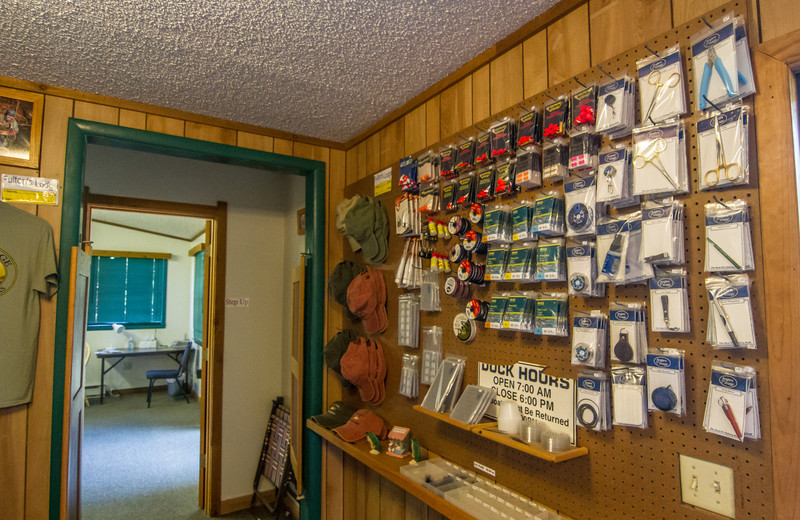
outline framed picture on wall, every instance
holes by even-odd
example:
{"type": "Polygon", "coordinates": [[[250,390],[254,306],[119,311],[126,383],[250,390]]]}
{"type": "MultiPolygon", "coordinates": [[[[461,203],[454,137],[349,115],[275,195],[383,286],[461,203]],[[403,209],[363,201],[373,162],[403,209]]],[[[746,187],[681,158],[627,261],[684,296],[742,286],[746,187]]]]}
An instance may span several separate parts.
{"type": "Polygon", "coordinates": [[[298,210],[297,215],[297,231],[298,235],[305,235],[306,222],[305,217],[305,208],[298,210]]]}
{"type": "Polygon", "coordinates": [[[37,168],[39,164],[39,156],[44,96],[42,94],[0,87],[0,163],[17,166],[37,168]]]}

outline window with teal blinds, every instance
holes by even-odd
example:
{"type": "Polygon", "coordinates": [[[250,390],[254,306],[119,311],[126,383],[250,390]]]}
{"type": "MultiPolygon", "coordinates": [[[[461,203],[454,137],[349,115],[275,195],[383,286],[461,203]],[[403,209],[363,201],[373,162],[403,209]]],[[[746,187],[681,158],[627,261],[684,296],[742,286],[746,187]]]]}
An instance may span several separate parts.
{"type": "Polygon", "coordinates": [[[204,269],[205,251],[201,250],[195,255],[194,262],[193,299],[193,333],[193,342],[202,346],[203,328],[203,309],[204,287],[204,269]]]}
{"type": "Polygon", "coordinates": [[[114,323],[124,324],[127,329],[166,328],[167,259],[94,256],[92,262],[87,326],[87,330],[109,330],[114,323]]]}

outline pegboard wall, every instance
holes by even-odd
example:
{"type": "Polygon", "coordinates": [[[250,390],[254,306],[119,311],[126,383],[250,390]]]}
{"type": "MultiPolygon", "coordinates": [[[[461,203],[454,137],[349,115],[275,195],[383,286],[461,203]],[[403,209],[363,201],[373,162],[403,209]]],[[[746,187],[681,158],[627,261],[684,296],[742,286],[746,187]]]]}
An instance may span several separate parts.
{"type": "MultiPolygon", "coordinates": [[[[690,111],[685,117],[691,193],[677,197],[685,206],[685,266],[689,279],[691,332],[687,334],[649,332],[649,347],[676,347],[685,350],[687,413],[684,417],[650,412],[648,429],[615,427],[603,433],[578,428],[576,445],[588,448],[589,455],[559,463],[548,462],[447,424],[411,409],[424,398],[427,386],[421,385],[419,398],[412,401],[398,394],[403,353],[422,353],[397,344],[397,298],[402,292],[393,281],[405,240],[394,235],[394,201],[400,194],[397,184],[399,165],[393,165],[393,192],[379,196],[388,210],[390,226],[389,258],[382,268],[387,285],[388,329],[381,337],[389,366],[386,401],[374,410],[389,423],[410,427],[423,446],[471,470],[475,461],[496,470],[496,481],[572,518],[665,518],[708,519],[720,517],[681,503],[679,453],[733,467],[737,518],[773,518],[773,499],[766,335],[757,166],[753,123],[750,127],[750,183],[742,187],[698,192],[696,119],[690,38],[705,25],[699,18],[600,64],[603,70],[616,78],[626,73],[635,78],[635,61],[650,54],[680,43],[690,111]],[[705,342],[708,306],[704,280],[704,206],[715,196],[723,202],[741,198],[749,202],[756,270],[748,273],[752,281],[752,301],[758,350],[717,351],[705,342]],[[754,366],[757,370],[762,440],[739,443],[705,432],[702,425],[712,361],[716,359],[754,366]]],[[[421,314],[421,326],[437,325],[443,328],[444,353],[467,357],[464,385],[477,383],[478,362],[511,365],[521,360],[547,366],[548,374],[575,379],[581,367],[570,365],[570,339],[480,328],[476,339],[467,345],[457,341],[452,332],[452,317],[463,311],[466,300],[451,299],[442,292],[442,312],[421,314]]],[[[528,99],[432,147],[450,145],[488,128],[495,121],[507,115],[516,118],[523,109],[547,104],[552,97],[572,92],[583,84],[609,82],[609,77],[596,66],[573,79],[528,99]]],[[[612,300],[650,303],[647,285],[608,286],[606,298],[569,298],[572,310],[607,309],[612,300]]],[[[473,291],[473,297],[488,301],[494,291],[527,289],[567,292],[567,282],[518,284],[489,282],[473,291]]],[[[747,15],[746,2],[737,0],[704,15],[710,23],[729,12],[747,15]]],[[[369,176],[345,188],[345,196],[373,194],[373,178],[369,176]]],[[[356,392],[344,390],[344,399],[356,406],[363,406],[356,392]]],[[[438,242],[435,249],[446,253],[458,238],[438,242]]],[[[534,197],[541,188],[515,195],[511,200],[534,197]]],[[[345,257],[361,262],[360,255],[345,247],[345,257]]],[[[543,189],[561,189],[561,183],[545,182],[543,189]]],[[[439,217],[444,220],[452,216],[443,212],[439,217]]]]}

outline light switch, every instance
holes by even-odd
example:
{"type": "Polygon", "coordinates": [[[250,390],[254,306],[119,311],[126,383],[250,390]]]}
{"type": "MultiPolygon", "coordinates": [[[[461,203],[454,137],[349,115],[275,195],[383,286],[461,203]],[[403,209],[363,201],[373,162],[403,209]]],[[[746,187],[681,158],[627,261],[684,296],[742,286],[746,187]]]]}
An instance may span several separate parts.
{"type": "Polygon", "coordinates": [[[679,454],[682,502],[686,503],[735,519],[735,504],[733,470],[729,467],[679,454]]]}

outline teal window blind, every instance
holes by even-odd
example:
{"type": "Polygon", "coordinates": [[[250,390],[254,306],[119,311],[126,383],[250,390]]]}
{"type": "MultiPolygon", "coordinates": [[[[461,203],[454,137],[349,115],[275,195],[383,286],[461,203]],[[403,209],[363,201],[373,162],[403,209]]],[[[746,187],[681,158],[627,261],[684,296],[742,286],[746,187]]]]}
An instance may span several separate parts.
{"type": "Polygon", "coordinates": [[[202,346],[203,330],[204,273],[205,251],[201,250],[195,255],[194,260],[193,298],[193,315],[192,319],[193,327],[193,342],[202,346]]]}
{"type": "Polygon", "coordinates": [[[94,256],[92,260],[92,267],[88,308],[87,330],[110,330],[112,324],[119,323],[130,329],[157,328],[166,328],[167,259],[94,256]]]}

